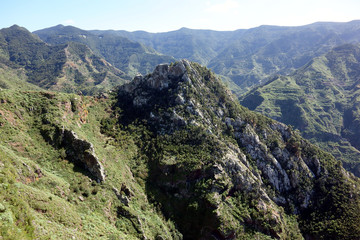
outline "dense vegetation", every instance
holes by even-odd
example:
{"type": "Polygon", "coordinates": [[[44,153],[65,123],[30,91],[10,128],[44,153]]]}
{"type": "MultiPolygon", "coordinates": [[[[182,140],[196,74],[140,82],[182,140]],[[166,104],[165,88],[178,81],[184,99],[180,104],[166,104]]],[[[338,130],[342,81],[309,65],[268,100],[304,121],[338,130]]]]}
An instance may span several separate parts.
{"type": "Polygon", "coordinates": [[[136,155],[137,149],[128,133],[122,133],[129,139],[121,145],[113,144],[113,139],[101,134],[100,128],[102,120],[111,114],[111,99],[84,97],[72,94],[60,94],[48,92],[31,92],[4,90],[0,92],[0,130],[1,134],[0,149],[0,233],[3,239],[137,239],[145,238],[152,239],[162,235],[175,240],[177,235],[181,237],[171,222],[167,222],[149,202],[142,186],[135,180],[129,167],[136,155]],[[91,175],[83,166],[73,161],[66,153],[66,149],[53,145],[57,137],[55,130],[57,126],[61,129],[70,129],[76,132],[80,138],[91,142],[106,171],[106,181],[101,183],[92,180],[91,175]]]}
{"type": "Polygon", "coordinates": [[[317,239],[356,239],[360,234],[357,224],[359,220],[359,181],[347,173],[335,159],[302,139],[298,134],[286,126],[241,107],[211,71],[197,64],[182,61],[169,66],[165,65],[159,66],[152,74],[119,88],[114,94],[101,98],[49,92],[6,90],[0,91],[0,129],[2,137],[0,143],[0,229],[3,239],[145,239],[254,239],[300,239],[304,236],[317,239]],[[82,139],[91,143],[98,158],[106,171],[105,181],[97,182],[87,168],[70,155],[69,146],[60,143],[65,136],[60,133],[70,129],[82,139]],[[272,160],[274,155],[277,159],[277,163],[272,160]]]}
{"type": "Polygon", "coordinates": [[[105,33],[126,37],[134,41],[140,42],[155,49],[160,52],[170,56],[173,56],[178,59],[189,59],[206,66],[222,49],[236,38],[241,36],[241,34],[246,30],[230,31],[225,32],[223,31],[201,30],[197,30],[185,28],[182,28],[176,31],[160,33],[151,33],[143,31],[128,32],[126,31],[102,31],[98,30],[90,31],[98,35],[105,33]]]}

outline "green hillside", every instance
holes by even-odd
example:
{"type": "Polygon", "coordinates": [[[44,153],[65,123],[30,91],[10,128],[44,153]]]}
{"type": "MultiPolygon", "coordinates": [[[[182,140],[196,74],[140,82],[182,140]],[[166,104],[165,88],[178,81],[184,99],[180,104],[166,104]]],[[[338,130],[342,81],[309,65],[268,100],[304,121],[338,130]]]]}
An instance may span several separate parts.
{"type": "Polygon", "coordinates": [[[86,31],[73,27],[60,25],[32,33],[16,25],[0,31],[0,239],[215,239],[360,239],[360,149],[360,68],[359,21],[344,23],[319,23],[298,27],[261,26],[257,28],[225,32],[187,29],[164,33],[113,31],[86,31]],[[215,71],[187,60],[173,61],[184,57],[198,61],[211,67],[215,71]],[[249,89],[253,89],[241,98],[237,97],[249,89]]]}
{"type": "Polygon", "coordinates": [[[103,57],[107,61],[130,76],[134,77],[137,74],[146,74],[153,70],[156,65],[163,63],[169,63],[175,60],[173,57],[160,54],[153,49],[137,42],[131,41],[127,38],[106,33],[98,35],[96,35],[88,31],[69,26],[58,25],[54,27],[41,30],[34,32],[37,35],[44,41],[52,45],[63,44],[70,42],[77,42],[85,44],[97,55],[103,57]]]}
{"type": "Polygon", "coordinates": [[[346,23],[318,23],[297,27],[286,27],[264,26],[248,30],[214,58],[207,66],[211,68],[218,74],[227,76],[241,88],[243,93],[255,86],[262,84],[267,77],[276,74],[288,74],[304,65],[313,58],[324,54],[336,46],[347,43],[359,42],[360,36],[359,37],[360,21],[353,21],[346,23]]]}
{"type": "Polygon", "coordinates": [[[40,87],[46,89],[70,92],[76,92],[80,91],[86,94],[93,94],[100,91],[108,90],[113,87],[123,83],[130,78],[107,62],[96,55],[85,45],[77,43],[71,43],[60,45],[50,46],[25,29],[14,25],[14,26],[0,30],[0,62],[5,73],[4,78],[8,75],[15,75],[11,72],[18,72],[16,79],[22,79],[24,83],[27,82],[40,87]],[[22,76],[20,72],[23,72],[22,76]]]}
{"type": "Polygon", "coordinates": [[[98,35],[106,33],[126,37],[134,41],[140,42],[155,49],[160,52],[170,56],[173,56],[178,59],[188,59],[199,63],[203,65],[206,65],[234,39],[247,30],[227,31],[199,30],[184,28],[174,31],[159,33],[151,33],[143,31],[127,32],[129,31],[113,31],[115,30],[103,31],[98,30],[90,31],[98,35]]]}
{"type": "Polygon", "coordinates": [[[241,98],[241,103],[250,109],[257,111],[275,119],[291,125],[300,130],[305,137],[311,139],[316,142],[336,156],[344,161],[344,166],[353,172],[358,176],[360,175],[360,167],[359,163],[360,156],[359,131],[360,127],[358,123],[359,113],[359,109],[360,49],[359,45],[344,45],[336,48],[326,54],[309,62],[307,65],[288,76],[278,76],[274,78],[266,84],[255,89],[241,98]]]}
{"type": "Polygon", "coordinates": [[[4,64],[0,64],[0,88],[3,89],[8,89],[29,90],[41,90],[41,88],[35,85],[28,82],[27,83],[28,78],[24,69],[15,69],[4,64]]]}
{"type": "MultiPolygon", "coordinates": [[[[4,90],[0,91],[0,130],[1,134],[0,149],[0,234],[3,239],[145,239],[155,239],[159,234],[171,237],[181,236],[170,222],[166,221],[149,202],[143,187],[133,176],[130,167],[138,149],[128,133],[124,133],[123,137],[130,140],[122,143],[115,143],[113,139],[101,133],[101,121],[112,114],[111,105],[112,100],[49,92],[38,92],[4,90]],[[104,181],[98,182],[90,170],[73,155],[73,148],[82,144],[66,144],[71,138],[63,134],[69,130],[75,132],[84,145],[88,140],[92,145],[95,153],[107,176],[104,181]]],[[[90,150],[83,148],[85,152],[90,150]]]]}

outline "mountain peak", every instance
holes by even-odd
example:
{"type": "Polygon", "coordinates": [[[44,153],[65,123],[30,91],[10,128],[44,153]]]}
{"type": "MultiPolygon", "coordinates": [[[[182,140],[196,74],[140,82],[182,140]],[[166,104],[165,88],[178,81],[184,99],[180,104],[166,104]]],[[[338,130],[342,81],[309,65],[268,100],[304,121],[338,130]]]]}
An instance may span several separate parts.
{"type": "Polygon", "coordinates": [[[173,64],[162,64],[157,66],[152,74],[144,76],[139,75],[135,77],[133,81],[120,87],[118,93],[119,103],[126,111],[127,121],[138,118],[146,118],[159,133],[168,132],[172,132],[180,127],[188,124],[193,125],[202,126],[212,132],[218,132],[216,124],[211,123],[213,112],[220,115],[230,111],[227,105],[232,104],[233,100],[232,95],[215,76],[210,70],[195,63],[186,60],[182,60],[173,64]],[[221,111],[221,107],[227,108],[221,111]]]}
{"type": "Polygon", "coordinates": [[[22,30],[29,31],[27,29],[16,24],[15,24],[11,26],[10,25],[9,29],[16,30],[22,30]]]}
{"type": "Polygon", "coordinates": [[[9,27],[11,28],[20,28],[20,26],[16,24],[15,24],[11,26],[9,27]]]}
{"type": "MultiPolygon", "coordinates": [[[[1,29],[0,32],[6,32],[8,34],[15,34],[15,32],[20,33],[21,31],[21,34],[27,34],[32,35],[30,31],[29,31],[25,28],[15,24],[11,26],[10,27],[1,29]]],[[[35,36],[36,35],[31,36],[34,38],[35,36]]]]}
{"type": "Polygon", "coordinates": [[[171,83],[175,80],[181,80],[182,76],[186,73],[187,69],[191,64],[186,60],[181,60],[173,65],[163,64],[159,64],[155,69],[152,74],[144,77],[141,75],[137,75],[132,82],[123,86],[124,90],[129,93],[133,91],[134,89],[139,87],[139,85],[152,89],[160,91],[164,89],[164,88],[168,88],[171,83]]]}

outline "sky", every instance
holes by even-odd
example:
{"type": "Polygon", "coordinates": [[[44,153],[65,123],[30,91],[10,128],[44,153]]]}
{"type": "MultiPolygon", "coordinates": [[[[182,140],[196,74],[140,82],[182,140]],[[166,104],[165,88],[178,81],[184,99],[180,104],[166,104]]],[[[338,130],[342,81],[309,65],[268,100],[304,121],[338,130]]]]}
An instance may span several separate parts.
{"type": "Polygon", "coordinates": [[[208,29],[224,31],[251,28],[263,25],[298,26],[320,21],[343,22],[354,20],[360,20],[360,0],[354,0],[171,0],[60,0],[55,1],[45,0],[2,0],[0,12],[0,28],[9,27],[16,24],[32,31],[54,26],[59,24],[75,26],[82,29],[89,30],[97,29],[102,30],[108,29],[133,31],[140,30],[151,32],[163,32],[175,30],[185,27],[195,29],[208,29]]]}

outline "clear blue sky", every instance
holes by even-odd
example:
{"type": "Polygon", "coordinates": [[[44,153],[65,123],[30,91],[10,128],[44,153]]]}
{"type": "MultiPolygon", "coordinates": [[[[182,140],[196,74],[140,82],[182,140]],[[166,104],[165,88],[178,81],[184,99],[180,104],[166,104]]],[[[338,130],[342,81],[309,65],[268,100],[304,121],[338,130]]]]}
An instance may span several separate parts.
{"type": "Polygon", "coordinates": [[[0,12],[0,28],[8,27],[14,24],[20,25],[32,31],[53,26],[58,24],[71,25],[88,30],[94,29],[135,30],[143,30],[151,32],[161,32],[174,30],[184,27],[196,29],[231,30],[251,28],[261,25],[271,25],[294,26],[303,25],[319,21],[328,21],[343,22],[360,19],[360,0],[179,0],[175,1],[167,0],[61,0],[57,1],[45,0],[2,0],[0,12]]]}

